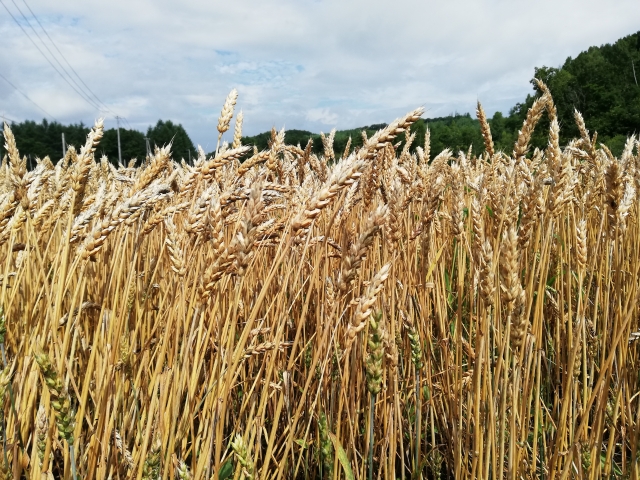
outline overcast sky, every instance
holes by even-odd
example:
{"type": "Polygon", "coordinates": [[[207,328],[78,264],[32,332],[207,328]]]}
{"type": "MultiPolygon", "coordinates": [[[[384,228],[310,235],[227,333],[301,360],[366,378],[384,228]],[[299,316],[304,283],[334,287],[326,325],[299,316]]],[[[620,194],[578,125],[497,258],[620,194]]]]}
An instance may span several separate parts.
{"type": "MultiPolygon", "coordinates": [[[[505,112],[532,91],[529,82],[536,66],[560,66],[568,56],[575,56],[590,46],[604,44],[640,30],[640,6],[638,0],[581,1],[451,0],[444,1],[314,0],[180,0],[111,0],[102,2],[74,0],[1,0],[0,8],[0,73],[52,117],[63,123],[90,122],[103,115],[107,128],[115,126],[115,115],[123,116],[132,127],[143,131],[160,118],[182,123],[194,142],[209,151],[215,146],[217,118],[227,93],[234,87],[239,91],[238,107],[244,111],[244,134],[254,134],[274,127],[298,128],[316,132],[355,127],[389,121],[418,106],[425,106],[427,118],[474,111],[476,99],[480,99],[490,117],[497,110],[505,112]],[[19,8],[68,72],[72,71],[49,41],[27,7],[27,4],[75,71],[109,111],[100,112],[70,88],[8,14],[7,7],[44,53],[48,53],[20,13],[19,8]]],[[[0,114],[17,121],[47,116],[0,77],[0,114]]]]}

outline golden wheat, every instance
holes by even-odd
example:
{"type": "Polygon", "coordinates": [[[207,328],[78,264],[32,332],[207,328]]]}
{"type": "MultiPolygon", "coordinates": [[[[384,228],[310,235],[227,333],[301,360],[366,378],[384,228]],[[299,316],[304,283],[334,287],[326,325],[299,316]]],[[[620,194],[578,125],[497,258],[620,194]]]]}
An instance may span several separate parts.
{"type": "MultiPolygon", "coordinates": [[[[539,83],[542,94],[533,104],[510,155],[497,151],[481,104],[477,106],[486,152],[431,152],[428,131],[420,148],[410,127],[423,113],[419,108],[337,155],[333,149],[334,131],[323,137],[323,153],[285,144],[284,131],[273,131],[269,149],[261,153],[241,144],[242,114],[237,115],[232,145],[224,143],[208,158],[201,149],[194,166],[173,162],[169,145],[156,150],[141,168],[115,166],[93,157],[103,129],[98,121],[78,155],[72,147],[57,164],[43,159],[29,172],[7,124],[3,129],[8,154],[0,167],[0,315],[2,453],[0,474],[20,478],[208,478],[366,478],[375,466],[378,478],[639,478],[640,426],[640,341],[640,300],[638,142],[631,136],[619,160],[590,134],[580,113],[574,114],[581,138],[561,146],[555,108],[547,87],[539,83]],[[549,115],[549,147],[529,152],[533,131],[541,115],[549,115]],[[393,143],[403,131],[404,147],[397,150],[393,143]]],[[[219,141],[229,129],[238,92],[231,91],[218,122],[219,141]]]]}

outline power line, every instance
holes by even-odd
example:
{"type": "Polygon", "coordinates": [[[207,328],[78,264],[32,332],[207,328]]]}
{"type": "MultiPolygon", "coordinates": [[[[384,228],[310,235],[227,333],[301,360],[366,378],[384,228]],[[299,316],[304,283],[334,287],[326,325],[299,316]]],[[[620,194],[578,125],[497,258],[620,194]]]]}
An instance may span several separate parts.
{"type": "MultiPolygon", "coordinates": [[[[25,5],[42,30],[58,53],[77,78],[91,95],[96,99],[98,103],[102,105],[107,111],[114,115],[116,114],[108,108],[109,107],[103,102],[100,99],[88,86],[82,79],[76,71],[72,66],[53,40],[44,27],[38,18],[30,7],[27,3],[26,0],[22,0],[25,5]]],[[[11,1],[15,4],[14,0],[11,1]]],[[[20,9],[16,5],[16,8],[20,9]]]]}
{"type": "MultiPolygon", "coordinates": [[[[29,5],[26,0],[22,0],[32,17],[38,24],[40,28],[51,44],[68,67],[82,85],[82,86],[76,81],[65,67],[58,59],[35,29],[29,20],[14,0],[12,2],[24,20],[60,68],[75,85],[80,91],[73,89],[82,96],[82,98],[99,111],[105,111],[110,113],[116,118],[119,116],[105,104],[90,88],[73,67],[44,27],[29,5]]],[[[21,25],[18,24],[34,45],[51,65],[50,61],[38,47],[21,25]]],[[[123,117],[119,117],[125,121],[129,128],[132,128],[128,120],[123,117]]],[[[11,14],[2,0],[0,1],[15,21],[16,19],[11,14]]],[[[73,88],[64,76],[63,79],[73,88]]],[[[56,69],[59,75],[61,73],[56,69]]]]}
{"type": "Polygon", "coordinates": [[[124,120],[130,130],[133,130],[133,128],[130,123],[126,117],[119,117],[119,118],[124,120]]]}
{"type": "Polygon", "coordinates": [[[12,2],[26,23],[36,36],[42,45],[48,52],[53,59],[66,75],[75,85],[81,92],[85,100],[89,100],[94,107],[95,108],[101,109],[98,104],[93,101],[83,90],[82,88],[69,73],[53,53],[49,47],[38,33],[31,24],[31,23],[20,8],[16,3],[15,0],[12,0],[12,2]]]}
{"type": "MultiPolygon", "coordinates": [[[[115,118],[124,120],[129,128],[133,128],[126,117],[120,117],[109,108],[88,86],[69,62],[33,11],[26,0],[22,1],[49,41],[84,88],[75,80],[66,68],[52,51],[14,0],[11,1],[22,17],[22,18],[36,36],[40,42],[60,68],[59,70],[47,56],[8,8],[4,1],[0,0],[1,4],[14,21],[49,64],[76,93],[92,107],[99,111],[106,111],[112,114],[115,118]],[[69,80],[75,84],[72,85],[69,80]]],[[[56,119],[37,104],[10,82],[5,76],[1,77],[22,95],[47,115],[57,121],[56,119]]]]}
{"type": "Polygon", "coordinates": [[[77,94],[91,106],[99,111],[102,110],[99,106],[92,102],[76,89],[62,73],[58,69],[44,53],[24,28],[18,21],[5,4],[3,0],[0,0],[0,2],[15,22],[31,42],[52,67],[63,79],[77,94]]]}
{"type": "Polygon", "coordinates": [[[58,120],[41,107],[34,101],[30,98],[5,77],[4,75],[0,74],[0,78],[4,80],[12,87],[24,97],[33,104],[40,110],[46,114],[49,117],[56,121],[58,121],[58,120]]]}
{"type": "Polygon", "coordinates": [[[10,118],[11,117],[7,117],[4,115],[0,114],[0,118],[4,119],[6,121],[13,123],[18,123],[17,121],[10,118]]]}

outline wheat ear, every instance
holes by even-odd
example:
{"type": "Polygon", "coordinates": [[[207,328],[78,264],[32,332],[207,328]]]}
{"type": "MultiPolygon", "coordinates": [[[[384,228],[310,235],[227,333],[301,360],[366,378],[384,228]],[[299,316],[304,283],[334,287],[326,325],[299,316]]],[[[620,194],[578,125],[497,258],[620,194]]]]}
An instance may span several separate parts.
{"type": "Polygon", "coordinates": [[[349,351],[354,341],[357,334],[366,327],[365,319],[366,321],[372,313],[372,308],[377,299],[377,297],[390,273],[391,264],[389,263],[383,266],[376,274],[368,285],[364,294],[359,300],[355,314],[352,321],[347,328],[345,346],[345,352],[349,351]]]}
{"type": "Polygon", "coordinates": [[[254,463],[250,456],[248,447],[240,434],[236,434],[236,438],[232,441],[231,446],[235,456],[242,469],[242,473],[247,480],[253,480],[254,476],[254,463]]]}
{"type": "Polygon", "coordinates": [[[241,145],[242,136],[243,114],[242,109],[236,117],[234,129],[234,136],[232,145],[231,149],[238,149],[241,145]]]}
{"type": "Polygon", "coordinates": [[[549,98],[545,93],[542,96],[535,100],[532,106],[528,111],[521,130],[519,132],[518,138],[515,144],[513,155],[516,160],[517,161],[526,155],[531,137],[534,129],[544,110],[549,98]]]}
{"type": "Polygon", "coordinates": [[[493,157],[495,152],[489,123],[488,122],[483,108],[480,102],[478,100],[476,114],[478,119],[480,123],[481,131],[484,141],[485,145],[485,149],[489,157],[493,157]]]}
{"type": "Polygon", "coordinates": [[[71,175],[71,184],[75,194],[72,210],[73,214],[77,215],[80,211],[86,188],[89,173],[94,162],[94,153],[103,135],[104,126],[103,119],[98,119],[90,132],[87,136],[87,140],[85,144],[82,148],[71,175]]]}

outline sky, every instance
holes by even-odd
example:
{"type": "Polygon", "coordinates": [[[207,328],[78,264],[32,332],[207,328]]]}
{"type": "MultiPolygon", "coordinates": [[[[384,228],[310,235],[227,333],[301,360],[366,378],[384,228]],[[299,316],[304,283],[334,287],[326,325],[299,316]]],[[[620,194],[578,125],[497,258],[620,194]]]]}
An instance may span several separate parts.
{"type": "Polygon", "coordinates": [[[640,29],[639,0],[580,1],[560,0],[450,0],[444,1],[416,0],[233,0],[221,1],[191,0],[111,0],[102,3],[77,0],[0,0],[0,114],[14,121],[54,119],[62,123],[91,123],[104,116],[106,129],[115,127],[118,115],[123,126],[145,131],[160,118],[182,124],[195,144],[209,151],[215,147],[217,119],[228,92],[234,87],[240,92],[236,109],[243,109],[245,135],[252,135],[272,128],[301,129],[317,132],[351,128],[390,121],[419,106],[425,107],[427,118],[474,111],[479,99],[490,117],[497,111],[506,112],[533,91],[529,82],[536,66],[559,66],[588,47],[613,42],[640,29]],[[34,45],[47,55],[49,63],[34,45]]]}

